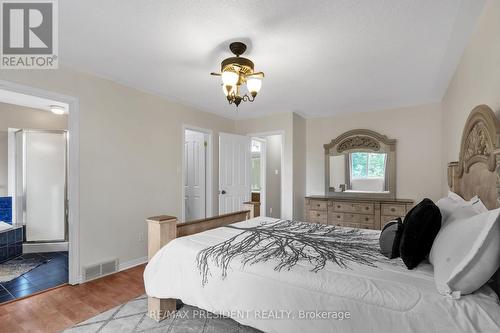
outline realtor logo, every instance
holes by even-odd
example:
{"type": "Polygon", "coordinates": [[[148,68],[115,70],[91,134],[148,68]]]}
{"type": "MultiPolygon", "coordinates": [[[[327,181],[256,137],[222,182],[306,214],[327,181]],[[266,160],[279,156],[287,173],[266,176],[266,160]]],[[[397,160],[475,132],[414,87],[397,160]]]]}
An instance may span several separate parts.
{"type": "Polygon", "coordinates": [[[57,0],[34,0],[30,1],[12,0],[0,0],[1,6],[1,60],[0,67],[4,69],[55,69],[58,65],[58,47],[57,0]]]}

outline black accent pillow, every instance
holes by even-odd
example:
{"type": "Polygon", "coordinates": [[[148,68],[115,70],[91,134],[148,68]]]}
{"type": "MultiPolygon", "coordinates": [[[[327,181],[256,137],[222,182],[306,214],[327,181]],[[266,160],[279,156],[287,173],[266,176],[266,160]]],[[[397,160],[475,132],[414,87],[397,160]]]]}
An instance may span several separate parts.
{"type": "Polygon", "coordinates": [[[400,218],[396,218],[398,219],[389,222],[385,225],[381,232],[379,240],[380,250],[382,254],[390,259],[394,259],[400,256],[400,244],[401,238],[403,231],[403,224],[400,218]]]}
{"type": "Polygon", "coordinates": [[[406,215],[404,219],[404,227],[401,239],[400,248],[400,254],[403,261],[409,270],[418,266],[428,255],[431,249],[433,242],[439,231],[441,226],[441,214],[439,208],[430,199],[426,198],[410,210],[406,215]]]}

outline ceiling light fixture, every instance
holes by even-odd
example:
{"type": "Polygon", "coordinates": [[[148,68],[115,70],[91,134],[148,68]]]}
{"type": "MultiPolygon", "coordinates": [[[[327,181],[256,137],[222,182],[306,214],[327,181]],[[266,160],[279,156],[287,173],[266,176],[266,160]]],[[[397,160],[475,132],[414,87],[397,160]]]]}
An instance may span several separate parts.
{"type": "Polygon", "coordinates": [[[58,115],[63,115],[65,112],[65,108],[61,106],[57,105],[50,105],[50,111],[55,114],[58,115]]]}
{"type": "Polygon", "coordinates": [[[210,75],[221,76],[223,93],[224,93],[229,103],[238,106],[242,101],[247,102],[253,102],[261,88],[264,76],[264,72],[254,72],[254,65],[252,61],[246,58],[240,57],[240,55],[244,53],[247,47],[243,42],[232,42],[229,47],[231,51],[235,56],[223,60],[221,64],[221,73],[212,73],[210,75]],[[241,86],[246,84],[246,89],[250,95],[246,94],[246,93],[241,97],[241,86]]]}

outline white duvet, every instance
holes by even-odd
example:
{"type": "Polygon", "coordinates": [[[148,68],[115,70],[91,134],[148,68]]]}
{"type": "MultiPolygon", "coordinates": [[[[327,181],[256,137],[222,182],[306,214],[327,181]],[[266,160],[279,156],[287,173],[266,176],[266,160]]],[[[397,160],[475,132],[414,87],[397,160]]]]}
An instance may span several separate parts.
{"type": "MultiPolygon", "coordinates": [[[[299,263],[289,270],[275,271],[276,261],[243,266],[236,258],[231,264],[226,278],[222,280],[220,270],[214,265],[210,266],[211,275],[206,284],[202,285],[202,277],[196,265],[196,255],[206,247],[217,244],[241,232],[240,230],[222,227],[172,241],[160,250],[147,265],[144,275],[146,292],[150,296],[158,298],[174,298],[214,313],[229,316],[241,323],[268,332],[290,333],[295,332],[448,332],[500,332],[500,305],[494,292],[487,285],[473,294],[454,300],[443,297],[436,291],[431,264],[422,264],[415,270],[407,270],[399,259],[378,263],[376,268],[354,263],[349,264],[349,270],[332,263],[316,273],[312,272],[309,262],[299,263]]],[[[257,218],[235,224],[239,226],[250,226],[273,220],[268,218],[257,218]]]]}

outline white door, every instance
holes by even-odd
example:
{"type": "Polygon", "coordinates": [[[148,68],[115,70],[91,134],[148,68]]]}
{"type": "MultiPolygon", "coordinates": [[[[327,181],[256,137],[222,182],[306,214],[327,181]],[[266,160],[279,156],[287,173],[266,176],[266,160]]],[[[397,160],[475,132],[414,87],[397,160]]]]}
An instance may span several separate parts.
{"type": "Polygon", "coordinates": [[[184,182],[185,204],[185,220],[189,221],[206,217],[206,157],[205,134],[200,132],[185,130],[185,145],[184,182]]]}
{"type": "Polygon", "coordinates": [[[65,202],[66,180],[66,132],[59,132],[27,131],[25,135],[25,189],[26,237],[27,241],[61,241],[65,239],[65,202]]]}
{"type": "Polygon", "coordinates": [[[237,135],[224,133],[220,133],[219,142],[219,214],[225,214],[242,210],[242,203],[246,201],[250,201],[251,187],[250,175],[251,169],[251,138],[246,136],[237,135]]]}

